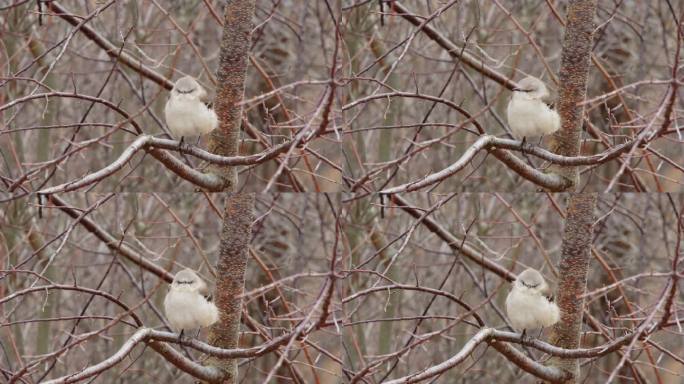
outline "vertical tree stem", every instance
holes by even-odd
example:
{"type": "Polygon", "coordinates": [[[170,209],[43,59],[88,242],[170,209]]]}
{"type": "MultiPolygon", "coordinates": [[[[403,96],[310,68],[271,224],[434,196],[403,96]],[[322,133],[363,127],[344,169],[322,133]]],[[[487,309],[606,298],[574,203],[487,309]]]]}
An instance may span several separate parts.
{"type": "MultiPolygon", "coordinates": [[[[254,219],[253,211],[255,198],[254,194],[238,194],[226,196],[224,216],[217,266],[217,281],[214,295],[214,299],[220,313],[220,319],[211,329],[209,337],[209,343],[215,346],[223,348],[234,348],[238,346],[240,326],[242,301],[241,296],[244,290],[245,273],[252,226],[254,219]]],[[[226,359],[210,358],[209,364],[216,366],[224,372],[224,378],[223,383],[230,384],[237,382],[237,376],[238,368],[236,359],[226,359]]]]}
{"type": "MultiPolygon", "coordinates": [[[[209,148],[211,152],[225,156],[234,156],[239,154],[240,132],[242,109],[239,103],[243,100],[247,65],[253,25],[252,19],[255,9],[255,0],[227,0],[224,11],[223,32],[219,55],[219,67],[217,71],[218,84],[215,101],[215,110],[219,119],[219,127],[211,133],[209,148]]],[[[255,196],[251,194],[228,195],[226,197],[219,253],[216,267],[217,278],[214,296],[221,318],[211,329],[209,343],[220,348],[237,348],[239,343],[242,302],[241,296],[244,290],[245,272],[251,235],[251,229],[254,218],[253,212],[255,196]]],[[[219,368],[223,373],[222,383],[233,384],[237,382],[238,368],[236,359],[226,359],[210,358],[207,363],[219,368]]],[[[222,191],[234,192],[238,183],[236,167],[224,166],[213,166],[212,171],[219,175],[223,181],[222,191]]]]}
{"type": "MultiPolygon", "coordinates": [[[[585,293],[591,243],[595,218],[594,213],[597,198],[597,194],[574,194],[570,196],[567,216],[563,238],[561,258],[558,270],[560,277],[558,288],[557,301],[561,311],[561,321],[554,326],[551,341],[555,345],[566,348],[577,348],[580,343],[584,301],[581,297],[585,293]]],[[[571,0],[568,5],[560,71],[560,89],[558,109],[561,117],[562,127],[554,136],[554,152],[567,156],[579,156],[584,107],[579,104],[586,98],[587,84],[591,56],[592,40],[595,25],[593,20],[596,12],[597,0],[571,0]]],[[[577,382],[579,375],[579,361],[575,359],[564,359],[552,358],[550,364],[570,372],[573,376],[568,382],[577,382]]],[[[576,190],[579,183],[578,167],[554,167],[554,171],[572,182],[572,189],[576,190]]]]}
{"type": "MultiPolygon", "coordinates": [[[[554,327],[550,342],[557,346],[570,349],[578,348],[580,344],[581,329],[584,303],[583,294],[585,294],[591,245],[593,236],[593,228],[595,220],[595,210],[597,199],[597,193],[589,194],[574,194],[570,196],[562,243],[561,258],[558,269],[560,278],[556,298],[561,314],[561,319],[554,327]]],[[[579,375],[579,359],[568,359],[552,358],[549,363],[571,373],[573,377],[567,383],[577,382],[579,375]]]]}
{"type": "MultiPolygon", "coordinates": [[[[227,0],[224,12],[224,24],[219,56],[219,67],[217,71],[218,84],[214,107],[219,119],[219,127],[211,133],[210,140],[208,147],[210,152],[225,156],[234,156],[239,154],[239,143],[242,109],[239,103],[243,100],[244,90],[244,85],[253,25],[252,19],[255,8],[255,0],[227,0]]],[[[237,168],[228,166],[213,166],[212,171],[218,174],[224,181],[224,190],[233,191],[237,183],[237,168]]]]}
{"type": "MultiPolygon", "coordinates": [[[[593,19],[596,12],[597,0],[574,0],[569,3],[567,10],[567,20],[562,51],[560,74],[560,84],[558,110],[561,117],[562,127],[554,135],[555,141],[553,148],[555,153],[566,156],[577,156],[580,152],[580,140],[584,110],[584,106],[579,104],[585,100],[592,45],[592,39],[595,26],[593,19]]],[[[554,171],[572,182],[575,190],[579,180],[578,167],[554,167],[554,171]]]]}

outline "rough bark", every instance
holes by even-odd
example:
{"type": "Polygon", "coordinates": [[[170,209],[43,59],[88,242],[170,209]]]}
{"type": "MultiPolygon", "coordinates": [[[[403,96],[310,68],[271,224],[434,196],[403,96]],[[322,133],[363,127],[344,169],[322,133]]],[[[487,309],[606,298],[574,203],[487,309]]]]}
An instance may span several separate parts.
{"type": "MultiPolygon", "coordinates": [[[[593,235],[597,194],[574,194],[570,196],[561,250],[561,258],[558,269],[560,278],[556,298],[561,314],[561,319],[553,328],[550,342],[559,347],[570,349],[578,348],[580,344],[581,330],[584,302],[583,294],[585,294],[590,252],[593,235]]],[[[565,383],[576,383],[579,377],[579,359],[569,359],[551,358],[550,365],[558,367],[572,374],[572,378],[565,383]]]]}
{"type": "MultiPolygon", "coordinates": [[[[245,272],[251,235],[251,229],[254,218],[253,208],[255,198],[254,194],[241,194],[237,195],[228,195],[226,199],[218,262],[216,268],[218,276],[214,294],[214,299],[220,313],[220,319],[211,329],[208,342],[214,346],[228,349],[238,347],[240,326],[242,301],[241,296],[244,290],[245,272]]],[[[221,383],[232,384],[237,382],[238,367],[236,359],[222,359],[212,358],[208,360],[208,364],[220,368],[224,373],[224,379],[221,383]]]]}
{"type": "MultiPolygon", "coordinates": [[[[593,33],[595,28],[594,19],[597,4],[597,0],[573,0],[568,5],[560,71],[560,87],[558,109],[562,123],[561,129],[554,136],[554,152],[564,156],[576,156],[580,154],[581,136],[584,108],[580,103],[586,98],[587,84],[591,54],[593,33]]],[[[584,301],[581,297],[585,293],[593,226],[595,219],[594,212],[597,198],[597,194],[574,194],[570,198],[563,240],[561,258],[558,270],[560,277],[557,296],[557,302],[561,310],[561,321],[554,326],[551,341],[555,345],[565,348],[577,348],[580,343],[584,301]]],[[[552,358],[550,364],[573,374],[567,382],[576,383],[579,376],[579,361],[575,359],[566,359],[552,358]]],[[[553,167],[557,173],[572,182],[572,189],[576,189],[579,182],[579,175],[577,167],[553,167]]]]}
{"type": "MultiPolygon", "coordinates": [[[[225,5],[223,34],[219,56],[219,67],[217,71],[217,78],[218,84],[214,106],[216,112],[219,119],[219,127],[211,133],[208,147],[211,152],[219,155],[228,156],[238,155],[242,108],[239,104],[243,100],[244,90],[244,85],[253,25],[252,19],[255,8],[255,0],[228,0],[225,5]]],[[[219,175],[223,179],[224,185],[223,190],[233,191],[237,182],[237,169],[233,167],[212,167],[212,171],[219,175]]]]}
{"type": "MultiPolygon", "coordinates": [[[[230,195],[235,191],[237,184],[237,168],[233,166],[212,166],[211,171],[222,179],[222,187],[217,189],[229,193],[226,197],[219,254],[216,267],[217,277],[214,298],[220,314],[219,322],[212,326],[209,338],[209,344],[223,348],[237,348],[239,343],[242,302],[241,296],[244,290],[245,272],[251,235],[251,229],[254,218],[253,208],[255,196],[251,194],[230,195]]],[[[253,25],[252,19],[255,8],[255,0],[228,0],[225,5],[223,30],[217,74],[218,85],[214,105],[219,121],[219,127],[210,134],[209,151],[216,154],[226,156],[235,156],[239,154],[240,132],[242,108],[239,103],[244,99],[244,85],[253,25]]],[[[232,384],[237,382],[238,368],[237,359],[226,359],[210,358],[207,364],[219,368],[223,373],[221,383],[232,384]]]]}
{"type": "MultiPolygon", "coordinates": [[[[562,52],[560,74],[559,72],[560,84],[558,110],[562,123],[561,128],[555,133],[553,148],[555,153],[566,156],[577,156],[580,152],[580,141],[584,111],[584,106],[578,105],[585,100],[587,88],[587,81],[591,56],[593,32],[595,28],[594,17],[596,12],[597,0],[574,0],[569,3],[567,10],[567,19],[562,52]]],[[[576,189],[579,179],[579,173],[577,167],[553,167],[554,171],[573,183],[572,189],[576,189]]]]}

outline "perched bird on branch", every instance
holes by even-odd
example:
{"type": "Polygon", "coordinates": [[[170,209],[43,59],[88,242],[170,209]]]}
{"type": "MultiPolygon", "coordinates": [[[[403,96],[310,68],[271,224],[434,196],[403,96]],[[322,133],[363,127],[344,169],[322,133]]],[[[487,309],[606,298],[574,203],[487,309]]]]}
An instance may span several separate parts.
{"type": "Polygon", "coordinates": [[[176,274],[164,302],[166,316],[172,328],[176,332],[180,332],[179,338],[181,338],[184,330],[193,330],[203,327],[207,327],[218,321],[219,316],[217,307],[211,302],[207,300],[208,290],[206,283],[191,269],[184,269],[176,274]]]}
{"type": "Polygon", "coordinates": [[[522,330],[522,338],[527,330],[549,327],[559,321],[560,316],[558,306],[553,302],[549,292],[549,287],[541,274],[536,269],[528,268],[520,274],[514,282],[513,287],[506,300],[506,307],[507,313],[513,327],[517,330],[522,330]]]}
{"type": "Polygon", "coordinates": [[[199,83],[191,76],[185,76],[176,81],[168,101],[165,107],[165,117],[167,125],[173,137],[182,141],[185,136],[198,136],[206,134],[217,128],[218,120],[215,112],[207,106],[207,93],[199,83]]]}
{"type": "Polygon", "coordinates": [[[518,83],[519,87],[514,90],[513,95],[507,107],[507,114],[508,122],[514,137],[520,139],[524,142],[527,137],[533,137],[547,135],[557,131],[560,127],[560,118],[557,112],[550,107],[547,103],[549,100],[549,93],[544,82],[537,78],[529,76],[518,83]]]}

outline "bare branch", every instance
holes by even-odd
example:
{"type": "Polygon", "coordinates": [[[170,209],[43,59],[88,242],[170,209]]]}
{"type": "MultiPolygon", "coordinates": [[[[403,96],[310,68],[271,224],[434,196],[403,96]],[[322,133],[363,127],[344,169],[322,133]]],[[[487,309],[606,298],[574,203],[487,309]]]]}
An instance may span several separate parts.
{"type": "MultiPolygon", "coordinates": [[[[125,52],[120,52],[120,49],[113,44],[92,28],[84,24],[80,29],[84,34],[99,46],[111,57],[119,60],[130,68],[160,85],[169,90],[173,88],[173,83],[165,77],[150,68],[137,59],[125,52]]],[[[49,9],[53,10],[57,15],[73,26],[77,26],[80,22],[73,14],[56,1],[51,1],[46,3],[49,9]]]]}
{"type": "MultiPolygon", "coordinates": [[[[517,87],[516,83],[510,80],[504,75],[487,66],[485,63],[466,52],[440,33],[433,27],[427,24],[422,26],[422,31],[448,52],[456,61],[461,61],[486,77],[493,80],[511,90],[517,87]]],[[[420,26],[424,23],[417,16],[399,2],[395,2],[391,5],[398,11],[399,15],[415,26],[420,26]]]]}
{"type": "Polygon", "coordinates": [[[173,280],[173,275],[154,263],[145,258],[119,239],[116,238],[102,228],[94,221],[87,217],[81,217],[79,210],[73,207],[59,197],[54,195],[50,195],[50,201],[54,203],[58,208],[74,219],[79,219],[78,223],[102,241],[112,251],[125,257],[142,268],[158,276],[169,283],[173,280]]]}

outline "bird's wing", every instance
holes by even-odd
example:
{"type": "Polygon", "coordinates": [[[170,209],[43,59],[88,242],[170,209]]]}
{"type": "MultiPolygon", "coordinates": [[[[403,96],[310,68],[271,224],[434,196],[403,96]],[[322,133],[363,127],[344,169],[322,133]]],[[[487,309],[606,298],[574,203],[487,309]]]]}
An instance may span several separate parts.
{"type": "Polygon", "coordinates": [[[213,109],[213,100],[209,95],[203,87],[199,95],[199,100],[206,106],[210,109],[213,109]]]}
{"type": "Polygon", "coordinates": [[[212,100],[204,89],[202,89],[199,96],[199,100],[206,106],[211,109],[213,109],[213,100],[212,100]]]}
{"type": "Polygon", "coordinates": [[[551,109],[555,109],[556,99],[556,98],[550,91],[547,95],[541,98],[541,101],[545,104],[551,109]]]}
{"type": "Polygon", "coordinates": [[[213,290],[209,289],[208,285],[205,283],[204,282],[202,289],[198,292],[208,301],[212,301],[213,298],[212,293],[213,295],[213,290]]]}
{"type": "Polygon", "coordinates": [[[198,288],[198,293],[204,297],[207,301],[212,302],[213,298],[212,294],[213,292],[203,280],[202,283],[199,289],[198,288]]]}
{"type": "Polygon", "coordinates": [[[545,297],[548,301],[553,302],[554,302],[555,299],[554,294],[552,290],[549,286],[548,284],[544,283],[544,287],[540,290],[540,292],[544,298],[545,297]]]}
{"type": "Polygon", "coordinates": [[[202,280],[200,280],[199,283],[197,290],[198,293],[204,296],[204,295],[209,294],[209,292],[207,284],[202,280]]]}
{"type": "Polygon", "coordinates": [[[208,95],[205,89],[200,85],[199,87],[198,94],[197,96],[199,100],[203,102],[207,102],[208,100],[208,95]]]}

